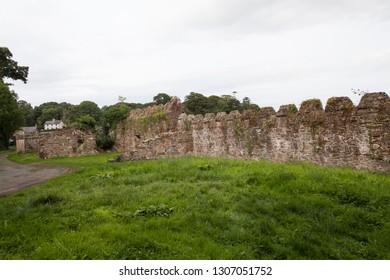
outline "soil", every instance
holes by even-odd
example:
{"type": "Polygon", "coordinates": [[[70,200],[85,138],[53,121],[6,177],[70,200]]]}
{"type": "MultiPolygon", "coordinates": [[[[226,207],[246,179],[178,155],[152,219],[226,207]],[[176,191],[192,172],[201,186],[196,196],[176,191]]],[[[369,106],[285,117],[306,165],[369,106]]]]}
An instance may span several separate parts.
{"type": "Polygon", "coordinates": [[[15,163],[7,159],[7,155],[3,153],[0,157],[0,196],[4,196],[9,194],[34,185],[44,182],[52,178],[69,173],[73,170],[69,168],[54,167],[32,164],[21,164],[15,163]]]}

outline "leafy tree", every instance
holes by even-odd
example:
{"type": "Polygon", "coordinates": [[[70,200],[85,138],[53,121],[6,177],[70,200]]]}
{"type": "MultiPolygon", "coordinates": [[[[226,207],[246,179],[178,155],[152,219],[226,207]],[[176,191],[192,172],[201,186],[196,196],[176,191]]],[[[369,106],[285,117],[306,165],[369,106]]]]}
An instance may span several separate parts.
{"type": "Polygon", "coordinates": [[[83,130],[95,130],[96,123],[97,123],[95,119],[92,116],[88,115],[83,115],[79,117],[78,117],[74,123],[73,123],[76,128],[83,130]]]}
{"type": "Polygon", "coordinates": [[[170,101],[172,97],[165,93],[160,93],[153,97],[154,104],[155,103],[157,105],[163,104],[163,105],[169,102],[170,101]]]}
{"type": "Polygon", "coordinates": [[[100,124],[101,128],[97,136],[96,143],[99,148],[104,149],[110,149],[115,142],[110,136],[110,131],[116,127],[116,125],[127,117],[131,107],[139,107],[135,104],[129,104],[122,102],[118,103],[110,106],[106,106],[102,108],[102,116],[100,120],[100,124]]]}
{"type": "Polygon", "coordinates": [[[62,108],[58,107],[48,107],[43,109],[41,115],[38,119],[38,123],[43,129],[44,124],[46,121],[50,121],[54,119],[59,120],[63,119],[62,118],[63,111],[62,108]]]}
{"type": "MultiPolygon", "coordinates": [[[[148,107],[144,105],[146,104],[136,103],[123,103],[130,109],[128,110],[132,110],[134,109],[148,107]]],[[[145,103],[148,104],[150,103],[145,103]]]]}
{"type": "Polygon", "coordinates": [[[249,97],[244,97],[242,103],[242,110],[251,110],[249,109],[255,110],[259,110],[259,106],[255,104],[252,103],[249,97]]]}
{"type": "Polygon", "coordinates": [[[225,107],[226,106],[223,111],[227,112],[228,113],[235,110],[239,110],[241,109],[241,105],[240,101],[236,99],[237,98],[231,95],[222,95],[221,98],[224,102],[225,107]]]}
{"type": "Polygon", "coordinates": [[[209,112],[209,109],[208,98],[203,95],[199,93],[191,92],[190,94],[185,97],[185,101],[183,103],[183,109],[185,113],[190,114],[204,114],[209,112]]]}
{"type": "Polygon", "coordinates": [[[5,78],[16,80],[22,80],[25,84],[27,81],[28,71],[28,67],[24,66],[18,66],[17,62],[12,59],[12,54],[7,47],[0,47],[0,146],[8,150],[9,144],[9,139],[15,131],[23,125],[24,120],[22,112],[18,106],[16,93],[10,90],[8,85],[4,81],[5,78]]]}
{"type": "MultiPolygon", "coordinates": [[[[232,111],[237,110],[242,111],[243,106],[240,102],[235,96],[229,95],[224,95],[220,96],[213,95],[206,97],[199,93],[192,92],[185,97],[185,101],[183,103],[183,111],[188,114],[198,114],[213,113],[224,112],[228,113],[232,111]]],[[[250,104],[249,108],[254,108],[258,105],[251,104],[249,97],[243,100],[250,104]]]]}
{"type": "Polygon", "coordinates": [[[118,100],[118,102],[122,102],[123,103],[127,98],[119,95],[118,100]]]}
{"type": "MultiPolygon", "coordinates": [[[[36,122],[42,129],[45,122],[53,119],[62,120],[65,124],[69,124],[71,119],[73,121],[77,118],[73,118],[73,108],[76,106],[65,102],[60,103],[54,102],[47,102],[35,107],[34,108],[34,114],[36,122]]],[[[76,116],[76,117],[81,116],[81,114],[76,116]]]]}
{"type": "Polygon", "coordinates": [[[223,111],[220,107],[221,107],[221,97],[214,95],[212,95],[207,98],[208,100],[208,112],[215,113],[217,113],[223,111]]]}
{"type": "Polygon", "coordinates": [[[115,127],[118,123],[126,118],[130,110],[128,106],[124,103],[120,102],[120,103],[106,107],[103,108],[102,119],[103,117],[103,122],[104,126],[109,128],[110,129],[115,127]]]}
{"type": "Polygon", "coordinates": [[[24,121],[23,126],[34,126],[35,124],[34,110],[33,109],[30,103],[27,102],[23,100],[19,100],[17,103],[20,110],[21,110],[24,117],[24,121]]]}
{"type": "Polygon", "coordinates": [[[61,102],[59,105],[62,109],[62,114],[61,119],[65,124],[69,124],[72,117],[72,113],[74,109],[75,105],[65,102],[61,102]]]}
{"type": "Polygon", "coordinates": [[[111,149],[115,143],[114,139],[111,138],[108,134],[100,133],[97,136],[96,140],[96,144],[98,148],[105,150],[111,149]]]}
{"type": "Polygon", "coordinates": [[[70,116],[68,118],[68,122],[72,123],[82,116],[90,116],[95,119],[96,122],[99,122],[102,113],[100,109],[97,104],[91,101],[83,101],[78,105],[71,108],[70,116]]]}
{"type": "Polygon", "coordinates": [[[25,66],[18,66],[18,63],[12,59],[13,55],[9,49],[5,47],[0,47],[0,82],[4,84],[4,78],[7,78],[15,80],[20,80],[26,83],[28,74],[29,67],[25,66]]]}
{"type": "Polygon", "coordinates": [[[102,114],[100,109],[97,104],[91,101],[84,101],[79,104],[79,109],[84,115],[88,115],[94,118],[97,122],[100,120],[101,114],[102,114]]]}
{"type": "Polygon", "coordinates": [[[17,129],[18,129],[22,126],[24,121],[23,114],[18,105],[17,100],[17,96],[14,92],[9,90],[9,87],[0,80],[0,148],[8,149],[9,145],[9,139],[17,129]]]}

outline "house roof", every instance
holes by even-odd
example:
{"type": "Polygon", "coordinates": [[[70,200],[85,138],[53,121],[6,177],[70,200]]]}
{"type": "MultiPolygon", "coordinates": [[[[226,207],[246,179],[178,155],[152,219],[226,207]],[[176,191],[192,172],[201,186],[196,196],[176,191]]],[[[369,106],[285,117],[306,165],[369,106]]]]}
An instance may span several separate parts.
{"type": "Polygon", "coordinates": [[[48,125],[56,125],[62,123],[62,120],[53,120],[51,121],[47,121],[43,124],[48,125]]]}
{"type": "Polygon", "coordinates": [[[21,128],[25,134],[33,134],[38,132],[37,127],[33,126],[35,127],[23,127],[21,128]]]}

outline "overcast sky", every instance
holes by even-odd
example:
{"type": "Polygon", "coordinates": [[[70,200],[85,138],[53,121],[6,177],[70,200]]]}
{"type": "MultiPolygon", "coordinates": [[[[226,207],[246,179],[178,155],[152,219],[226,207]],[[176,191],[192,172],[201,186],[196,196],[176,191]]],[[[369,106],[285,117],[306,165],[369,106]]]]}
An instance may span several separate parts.
{"type": "Polygon", "coordinates": [[[319,98],[324,102],[332,96],[349,96],[355,103],[360,99],[351,93],[351,88],[372,91],[390,92],[390,0],[350,0],[327,1],[283,0],[113,0],[108,1],[90,0],[0,0],[0,46],[9,47],[19,65],[30,66],[29,83],[15,82],[14,89],[20,97],[35,106],[48,101],[65,102],[77,104],[84,100],[91,100],[102,106],[117,103],[119,95],[126,97],[127,102],[150,102],[156,94],[162,92],[177,96],[182,99],[191,92],[198,92],[207,96],[212,95],[230,94],[235,90],[237,99],[248,97],[261,107],[272,106],[277,110],[280,105],[294,103],[299,106],[302,101],[311,98],[319,98]]]}

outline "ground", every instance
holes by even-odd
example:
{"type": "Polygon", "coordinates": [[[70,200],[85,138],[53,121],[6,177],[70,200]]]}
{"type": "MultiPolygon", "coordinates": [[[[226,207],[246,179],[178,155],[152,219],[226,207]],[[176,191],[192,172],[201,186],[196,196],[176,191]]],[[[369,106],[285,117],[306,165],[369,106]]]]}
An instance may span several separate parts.
{"type": "Polygon", "coordinates": [[[0,154],[0,197],[19,190],[45,181],[52,178],[71,172],[72,170],[68,168],[57,168],[39,165],[27,164],[18,164],[11,161],[7,159],[7,154],[0,154]]]}

